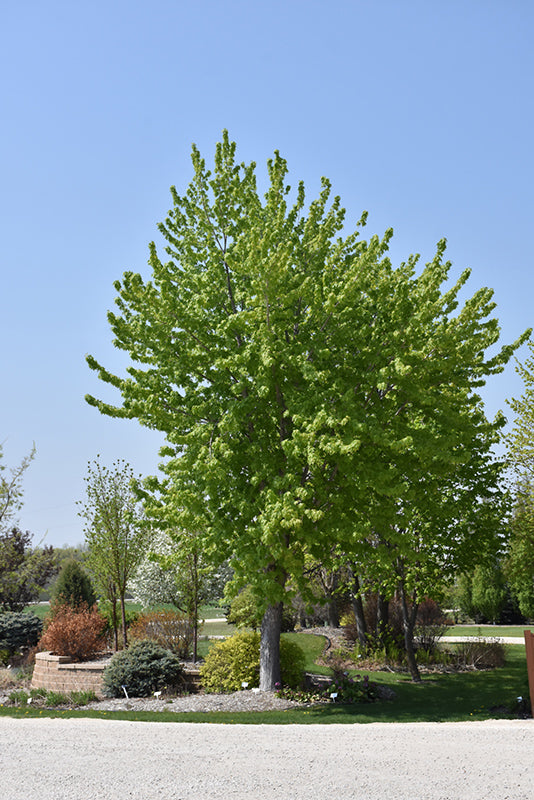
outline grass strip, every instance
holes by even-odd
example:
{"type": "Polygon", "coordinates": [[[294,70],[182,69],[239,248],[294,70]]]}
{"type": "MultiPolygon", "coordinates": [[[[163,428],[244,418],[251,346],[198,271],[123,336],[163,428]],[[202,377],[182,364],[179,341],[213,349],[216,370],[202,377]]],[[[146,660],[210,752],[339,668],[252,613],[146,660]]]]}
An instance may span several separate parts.
{"type": "Polygon", "coordinates": [[[455,625],[447,629],[444,635],[444,639],[448,636],[467,636],[495,638],[518,637],[523,637],[524,631],[529,630],[534,631],[534,626],[525,625],[521,626],[478,625],[455,625]]]}

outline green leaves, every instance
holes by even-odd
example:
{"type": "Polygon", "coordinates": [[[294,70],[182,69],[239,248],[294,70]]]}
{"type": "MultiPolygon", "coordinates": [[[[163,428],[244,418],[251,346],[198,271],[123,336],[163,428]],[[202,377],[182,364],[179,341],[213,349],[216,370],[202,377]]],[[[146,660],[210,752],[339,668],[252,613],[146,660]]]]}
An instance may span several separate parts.
{"type": "Polygon", "coordinates": [[[468,270],[450,287],[450,263],[445,261],[445,240],[439,241],[435,257],[420,270],[416,255],[394,268],[386,255],[393,231],[362,241],[359,229],[344,236],[345,213],[325,178],[318,197],[306,205],[304,186],[289,190],[287,164],[277,151],[267,165],[267,188],[263,197],[257,191],[255,164],[238,164],[235,145],[224,131],[211,172],[195,147],[192,154],[194,175],[183,196],[171,188],[173,206],[159,229],[166,241],[166,262],[150,244],[150,280],[129,272],[117,284],[116,310],[108,315],[116,346],[132,357],[126,376],[114,376],[89,356],[88,365],[121,393],[116,407],[88,398],[104,414],[134,418],[166,435],[161,480],[146,483],[147,507],[160,523],[200,532],[203,549],[218,559],[230,557],[235,568],[260,596],[283,600],[286,575],[292,575],[295,588],[302,580],[306,552],[327,558],[334,544],[373,560],[367,537],[371,530],[385,541],[382,563],[428,554],[428,575],[434,576],[456,536],[451,527],[462,517],[472,519],[465,509],[498,484],[498,469],[492,471],[490,451],[503,423],[486,421],[476,393],[488,375],[500,370],[516,346],[505,347],[492,359],[484,355],[500,336],[490,289],[482,289],[460,306],[459,296],[468,278],[468,270]]]}

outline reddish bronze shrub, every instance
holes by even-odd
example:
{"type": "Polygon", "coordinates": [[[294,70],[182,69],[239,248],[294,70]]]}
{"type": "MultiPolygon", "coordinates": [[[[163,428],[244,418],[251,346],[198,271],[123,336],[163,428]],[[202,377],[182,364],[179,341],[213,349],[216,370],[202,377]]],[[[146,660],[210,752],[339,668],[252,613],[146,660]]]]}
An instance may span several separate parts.
{"type": "Polygon", "coordinates": [[[90,607],[86,604],[82,604],[76,608],[65,604],[53,606],[51,617],[45,623],[45,631],[39,642],[39,649],[50,651],[57,655],[67,656],[73,661],[85,661],[104,649],[105,641],[103,636],[106,625],[106,619],[100,614],[96,605],[90,607]]]}

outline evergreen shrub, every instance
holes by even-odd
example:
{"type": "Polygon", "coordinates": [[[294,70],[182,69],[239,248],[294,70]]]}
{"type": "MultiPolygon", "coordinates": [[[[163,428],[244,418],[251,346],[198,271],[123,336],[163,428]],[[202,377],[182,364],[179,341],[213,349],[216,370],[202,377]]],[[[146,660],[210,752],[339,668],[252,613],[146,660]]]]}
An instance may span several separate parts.
{"type": "Polygon", "coordinates": [[[5,612],[0,615],[0,651],[5,651],[8,660],[16,653],[23,649],[28,649],[36,645],[42,632],[43,624],[40,618],[33,614],[22,612],[5,612]]]}
{"type": "Polygon", "coordinates": [[[183,671],[178,657],[152,640],[136,641],[127,649],[116,653],[104,671],[103,680],[104,693],[108,696],[115,697],[124,697],[124,686],[129,696],[136,697],[148,697],[154,692],[165,688],[176,689],[183,684],[183,671]]]}
{"type": "Polygon", "coordinates": [[[59,605],[66,604],[76,608],[84,604],[91,608],[96,603],[96,597],[90,577],[79,563],[73,559],[64,564],[57,578],[52,591],[52,599],[54,603],[59,605]]]}

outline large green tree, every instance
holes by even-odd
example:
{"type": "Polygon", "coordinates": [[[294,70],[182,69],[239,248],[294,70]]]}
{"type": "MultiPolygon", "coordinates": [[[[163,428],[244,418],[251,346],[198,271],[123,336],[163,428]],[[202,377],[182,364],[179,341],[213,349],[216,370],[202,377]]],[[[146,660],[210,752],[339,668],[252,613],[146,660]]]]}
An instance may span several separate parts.
{"type": "Polygon", "coordinates": [[[160,259],[155,244],[150,244],[150,280],[129,271],[115,285],[117,310],[108,314],[116,346],[132,358],[126,376],[114,375],[90,355],[88,365],[122,394],[121,404],[113,405],[89,396],[88,401],[106,415],[133,419],[166,435],[162,475],[148,482],[148,513],[165,516],[165,526],[201,532],[204,553],[219,561],[229,556],[242,583],[250,583],[262,606],[260,688],[271,689],[280,678],[279,641],[283,601],[302,584],[306,556],[328,563],[334,541],[350,548],[372,528],[389,529],[409,503],[411,484],[416,474],[448,475],[456,462],[468,459],[469,414],[464,415],[464,403],[489,374],[500,371],[513,350],[509,346],[487,360],[484,352],[499,339],[491,290],[481,289],[455,314],[468,271],[443,291],[451,265],[443,261],[444,241],[433,260],[417,273],[416,255],[394,269],[386,255],[392,231],[364,242],[358,231],[341,236],[346,219],[338,197],[330,201],[330,183],[324,178],[319,196],[306,207],[304,187],[299,183],[290,205],[286,162],[277,152],[268,163],[268,186],[263,198],[257,190],[255,166],[236,163],[235,146],[225,133],[216,150],[213,172],[209,170],[197,149],[193,147],[194,176],[183,197],[172,187],[173,208],[159,229],[166,241],[167,262],[160,259]]]}
{"type": "Polygon", "coordinates": [[[524,386],[522,395],[518,398],[512,398],[508,403],[516,415],[514,420],[513,427],[507,439],[509,460],[520,480],[534,481],[534,341],[530,341],[528,345],[530,352],[530,357],[525,360],[524,364],[517,362],[516,371],[523,380],[524,386]]]}

